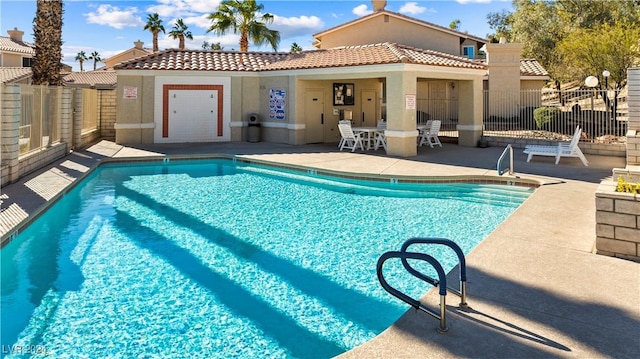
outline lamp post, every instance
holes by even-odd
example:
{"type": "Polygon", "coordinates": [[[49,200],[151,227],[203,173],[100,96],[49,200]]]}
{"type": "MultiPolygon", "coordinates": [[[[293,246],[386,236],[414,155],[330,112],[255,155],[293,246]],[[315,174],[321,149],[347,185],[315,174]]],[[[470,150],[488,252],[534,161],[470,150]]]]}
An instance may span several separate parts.
{"type": "Polygon", "coordinates": [[[611,73],[607,70],[603,70],[602,74],[605,80],[605,90],[603,98],[604,103],[605,102],[607,116],[606,114],[606,121],[605,126],[608,126],[610,122],[611,117],[610,116],[610,112],[611,108],[609,99],[608,94],[608,79],[611,73]]]}
{"type": "Polygon", "coordinates": [[[592,89],[591,94],[591,126],[595,125],[594,110],[594,89],[598,84],[599,82],[597,77],[593,76],[588,76],[585,80],[585,84],[586,86],[591,88],[592,89]]]}
{"type": "Polygon", "coordinates": [[[610,72],[608,70],[604,70],[602,73],[603,76],[605,80],[605,90],[608,91],[608,79],[610,75],[610,72]]]}

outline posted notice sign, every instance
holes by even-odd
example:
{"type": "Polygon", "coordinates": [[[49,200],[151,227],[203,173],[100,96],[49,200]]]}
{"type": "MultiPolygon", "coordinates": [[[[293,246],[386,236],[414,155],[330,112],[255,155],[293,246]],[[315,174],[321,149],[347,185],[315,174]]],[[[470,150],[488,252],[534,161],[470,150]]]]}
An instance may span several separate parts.
{"type": "Polygon", "coordinates": [[[414,94],[409,94],[405,95],[405,100],[406,110],[415,110],[416,108],[416,95],[414,94]]]}
{"type": "Polygon", "coordinates": [[[133,86],[124,86],[123,91],[123,99],[137,99],[137,87],[133,86]]]}

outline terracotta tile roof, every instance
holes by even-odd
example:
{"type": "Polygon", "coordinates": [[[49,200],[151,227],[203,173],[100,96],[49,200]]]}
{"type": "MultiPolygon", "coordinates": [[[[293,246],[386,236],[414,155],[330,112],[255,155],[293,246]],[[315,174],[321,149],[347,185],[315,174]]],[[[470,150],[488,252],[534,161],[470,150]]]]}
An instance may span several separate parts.
{"type": "Polygon", "coordinates": [[[196,50],[189,50],[169,49],[149,55],[141,57],[120,63],[113,68],[118,69],[157,70],[183,70],[206,71],[259,71],[268,63],[286,56],[286,53],[249,52],[244,53],[240,52],[196,50]]]}
{"type": "Polygon", "coordinates": [[[536,59],[522,59],[520,64],[520,68],[521,76],[549,76],[549,74],[536,59]]]}
{"type": "Polygon", "coordinates": [[[105,70],[95,70],[97,71],[79,72],[73,72],[64,76],[63,79],[65,85],[69,86],[78,85],[76,86],[86,85],[100,87],[115,87],[117,83],[117,77],[115,71],[105,70]]]}
{"type": "Polygon", "coordinates": [[[400,63],[406,63],[474,69],[486,69],[486,65],[457,56],[450,55],[430,50],[419,49],[407,46],[390,43],[340,47],[328,49],[305,51],[298,53],[240,52],[190,50],[179,50],[175,49],[167,50],[151,55],[121,63],[114,69],[141,70],[183,70],[206,71],[249,71],[253,72],[264,71],[325,68],[400,63]]]}
{"type": "Polygon", "coordinates": [[[35,55],[35,49],[34,45],[29,43],[20,41],[20,42],[12,40],[11,38],[4,36],[0,36],[0,51],[4,51],[24,54],[35,55]]]}
{"type": "Polygon", "coordinates": [[[32,72],[31,67],[0,67],[0,83],[9,83],[16,82],[22,80],[31,76],[32,72]]]}

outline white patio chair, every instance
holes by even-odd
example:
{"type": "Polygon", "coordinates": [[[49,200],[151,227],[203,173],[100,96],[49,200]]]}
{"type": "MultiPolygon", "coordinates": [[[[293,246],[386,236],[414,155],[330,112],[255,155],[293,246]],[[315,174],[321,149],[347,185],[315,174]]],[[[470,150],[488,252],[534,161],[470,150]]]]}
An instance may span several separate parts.
{"type": "Polygon", "coordinates": [[[362,133],[354,133],[352,129],[350,124],[343,123],[339,123],[338,125],[340,133],[342,138],[341,140],[340,151],[344,149],[351,149],[353,153],[358,146],[364,151],[364,147],[362,133]]]}
{"type": "Polygon", "coordinates": [[[387,124],[385,120],[380,120],[379,122],[378,120],[377,128],[381,130],[376,132],[375,131],[374,140],[374,150],[378,150],[380,146],[382,146],[386,152],[387,149],[386,144],[386,137],[384,131],[387,127],[387,124]]]}
{"type": "Polygon", "coordinates": [[[560,142],[556,145],[551,145],[547,146],[543,145],[526,145],[523,153],[528,154],[527,161],[528,163],[534,155],[555,157],[555,164],[557,165],[561,157],[577,157],[583,162],[584,166],[588,166],[588,161],[578,146],[582,131],[578,125],[570,142],[560,142]]]}
{"type": "Polygon", "coordinates": [[[420,131],[420,135],[419,146],[421,146],[426,143],[432,148],[435,145],[442,147],[442,145],[439,139],[438,135],[440,128],[441,124],[441,120],[432,120],[428,127],[420,131]]]}
{"type": "MultiPolygon", "coordinates": [[[[338,123],[341,124],[347,124],[352,125],[352,121],[350,120],[339,120],[338,123]]],[[[344,140],[341,136],[341,138],[338,144],[338,148],[340,148],[342,145],[344,141],[344,140]]]]}

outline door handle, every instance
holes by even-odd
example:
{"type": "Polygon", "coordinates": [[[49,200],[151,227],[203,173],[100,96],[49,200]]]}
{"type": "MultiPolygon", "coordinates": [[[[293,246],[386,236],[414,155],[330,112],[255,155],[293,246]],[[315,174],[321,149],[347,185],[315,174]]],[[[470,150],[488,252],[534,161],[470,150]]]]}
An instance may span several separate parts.
{"type": "Polygon", "coordinates": [[[322,112],[321,117],[321,124],[324,124],[324,115],[322,112]]]}

